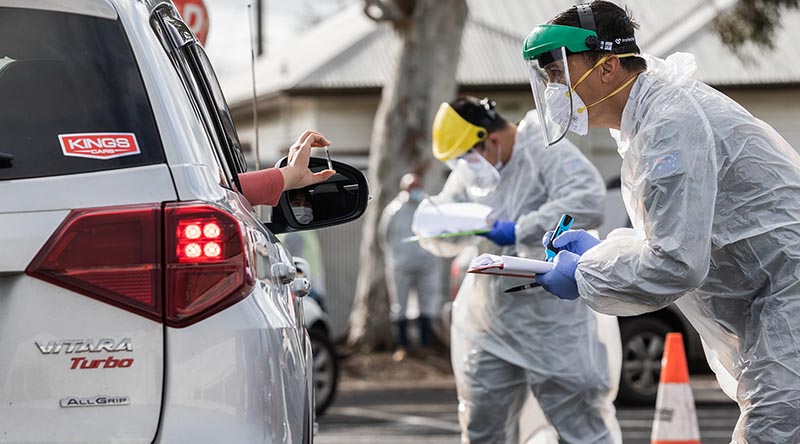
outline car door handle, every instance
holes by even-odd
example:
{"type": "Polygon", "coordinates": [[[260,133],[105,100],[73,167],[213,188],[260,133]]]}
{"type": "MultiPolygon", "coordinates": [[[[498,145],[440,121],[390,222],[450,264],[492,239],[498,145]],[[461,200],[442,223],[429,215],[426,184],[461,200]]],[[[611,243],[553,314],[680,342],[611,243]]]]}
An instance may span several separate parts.
{"type": "Polygon", "coordinates": [[[300,277],[295,279],[292,283],[292,291],[296,297],[301,297],[301,298],[306,296],[310,293],[311,289],[311,283],[304,277],[300,277]]]}
{"type": "Polygon", "coordinates": [[[295,280],[297,272],[295,267],[293,265],[285,263],[276,263],[271,266],[271,274],[280,284],[287,285],[291,283],[295,280]]]}

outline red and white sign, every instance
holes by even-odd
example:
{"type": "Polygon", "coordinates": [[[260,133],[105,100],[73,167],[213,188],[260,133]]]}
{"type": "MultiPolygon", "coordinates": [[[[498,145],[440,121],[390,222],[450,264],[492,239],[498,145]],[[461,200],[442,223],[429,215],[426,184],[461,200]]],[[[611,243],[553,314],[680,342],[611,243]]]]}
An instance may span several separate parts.
{"type": "Polygon", "coordinates": [[[64,156],[90,158],[103,160],[127,156],[140,154],[140,150],[134,133],[82,133],[80,134],[63,134],[58,136],[64,156]]]}
{"type": "Polygon", "coordinates": [[[207,8],[202,0],[172,0],[187,25],[195,34],[202,45],[205,45],[209,29],[210,22],[207,8]]]}

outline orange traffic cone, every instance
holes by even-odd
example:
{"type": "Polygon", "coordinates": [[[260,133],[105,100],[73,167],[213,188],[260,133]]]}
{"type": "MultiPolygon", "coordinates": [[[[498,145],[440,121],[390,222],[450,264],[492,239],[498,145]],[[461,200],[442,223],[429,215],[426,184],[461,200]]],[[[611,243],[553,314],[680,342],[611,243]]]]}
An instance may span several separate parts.
{"type": "Polygon", "coordinates": [[[681,333],[667,333],[657,398],[655,417],[651,437],[651,444],[700,444],[700,437],[693,396],[689,382],[688,368],[681,333]]]}

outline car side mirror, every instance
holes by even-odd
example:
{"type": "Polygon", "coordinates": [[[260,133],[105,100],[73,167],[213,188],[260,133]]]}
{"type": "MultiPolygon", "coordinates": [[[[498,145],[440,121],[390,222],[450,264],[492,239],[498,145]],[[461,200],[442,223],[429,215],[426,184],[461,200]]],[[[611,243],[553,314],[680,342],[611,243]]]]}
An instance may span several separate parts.
{"type": "MultiPolygon", "coordinates": [[[[277,206],[273,207],[271,222],[265,225],[275,234],[292,231],[308,230],[343,224],[357,219],[363,215],[370,199],[367,179],[361,171],[347,164],[336,161],[331,161],[336,174],[326,181],[299,189],[284,191],[277,206]]],[[[315,173],[328,169],[328,161],[324,158],[310,157],[309,168],[315,173]]],[[[277,162],[276,167],[282,167],[288,165],[288,159],[285,157],[277,162]]]]}

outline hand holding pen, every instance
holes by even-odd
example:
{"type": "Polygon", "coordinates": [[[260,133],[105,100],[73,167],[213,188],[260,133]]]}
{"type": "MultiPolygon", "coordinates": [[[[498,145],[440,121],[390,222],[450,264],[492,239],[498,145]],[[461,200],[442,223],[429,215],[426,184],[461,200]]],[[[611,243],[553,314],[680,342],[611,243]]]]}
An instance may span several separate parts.
{"type": "MultiPolygon", "coordinates": [[[[574,220],[574,218],[570,215],[565,213],[561,217],[556,227],[556,229],[551,232],[547,232],[545,236],[546,242],[546,255],[545,260],[552,261],[558,253],[560,249],[553,244],[554,240],[560,236],[563,233],[569,230],[574,220]]],[[[510,288],[504,291],[506,293],[512,293],[541,286],[542,285],[536,282],[526,284],[510,288]]]]}

